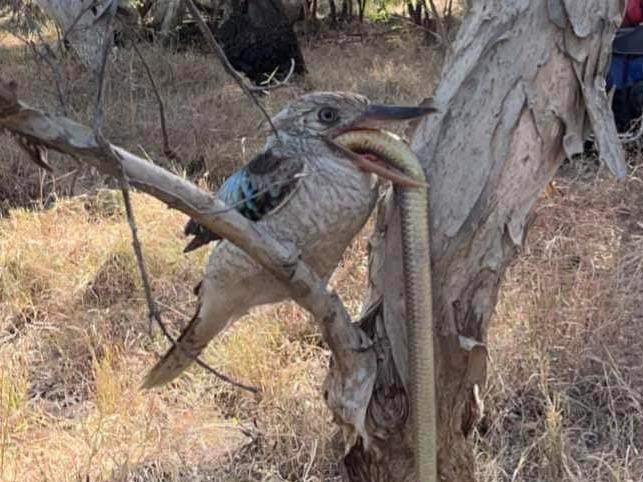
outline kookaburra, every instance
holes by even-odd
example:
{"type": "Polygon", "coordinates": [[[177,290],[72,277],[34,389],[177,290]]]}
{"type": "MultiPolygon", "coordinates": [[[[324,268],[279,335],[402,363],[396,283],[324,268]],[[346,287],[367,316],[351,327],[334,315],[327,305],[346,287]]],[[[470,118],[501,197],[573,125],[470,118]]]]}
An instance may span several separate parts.
{"type": "MultiPolygon", "coordinates": [[[[387,178],[385,167],[376,159],[350,156],[327,141],[347,131],[376,127],[380,122],[399,121],[417,118],[436,110],[432,106],[410,107],[380,105],[372,103],[363,96],[351,93],[327,92],[304,95],[280,111],[272,120],[279,135],[270,134],[262,151],[225,181],[217,193],[217,197],[246,217],[256,222],[278,241],[296,246],[305,262],[324,280],[328,280],[338,264],[347,246],[364,225],[372,211],[378,196],[376,173],[387,178]]],[[[186,226],[185,233],[195,236],[185,249],[189,251],[216,240],[203,277],[197,288],[198,306],[196,313],[177,341],[146,377],[143,386],[149,388],[171,381],[190,365],[211,340],[252,308],[261,305],[278,302],[288,298],[288,290],[249,256],[230,242],[219,238],[191,220],[186,226]]]]}

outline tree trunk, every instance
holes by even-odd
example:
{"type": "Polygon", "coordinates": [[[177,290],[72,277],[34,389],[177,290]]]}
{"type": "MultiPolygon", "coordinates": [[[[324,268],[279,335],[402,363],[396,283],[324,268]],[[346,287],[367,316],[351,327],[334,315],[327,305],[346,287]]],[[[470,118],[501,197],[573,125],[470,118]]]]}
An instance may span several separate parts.
{"type": "Polygon", "coordinates": [[[278,0],[282,7],[284,11],[286,17],[291,25],[295,23],[300,20],[304,20],[308,18],[307,13],[311,11],[311,5],[305,0],[278,0]]]}
{"type": "Polygon", "coordinates": [[[358,0],[358,10],[359,22],[362,23],[364,19],[365,10],[366,6],[367,0],[358,0]]]}
{"type": "Polygon", "coordinates": [[[342,9],[341,14],[342,20],[347,21],[351,21],[353,17],[353,4],[352,0],[343,0],[342,3],[342,9]]]}
{"type": "MultiPolygon", "coordinates": [[[[584,140],[593,129],[603,160],[619,178],[626,172],[602,78],[610,53],[613,34],[620,21],[622,6],[620,0],[477,0],[467,15],[445,65],[434,97],[443,112],[418,124],[411,143],[424,166],[430,183],[431,220],[438,438],[439,481],[465,482],[474,480],[474,461],[469,435],[481,416],[486,369],[486,337],[501,277],[523,241],[534,203],[553,176],[562,160],[582,151],[584,140]]],[[[343,417],[342,408],[358,398],[333,360],[326,381],[325,397],[344,430],[347,452],[344,461],[346,481],[413,481],[413,447],[407,426],[409,409],[406,396],[407,360],[399,214],[392,195],[381,202],[377,225],[369,246],[369,287],[361,326],[373,339],[378,362],[375,384],[367,405],[352,410],[367,409],[364,419],[343,417]]]]}
{"type": "Polygon", "coordinates": [[[78,56],[80,60],[87,68],[95,73],[98,71],[102,40],[105,29],[104,24],[108,16],[109,2],[103,2],[93,6],[95,0],[35,0],[36,4],[59,25],[69,45],[78,56]]]}
{"type": "MultiPolygon", "coordinates": [[[[98,72],[105,30],[105,23],[109,17],[108,10],[111,2],[107,1],[97,2],[93,0],[35,0],[36,4],[50,17],[56,22],[65,36],[66,41],[77,55],[83,65],[94,73],[98,72]]],[[[126,24],[131,26],[139,23],[140,18],[136,9],[127,0],[120,0],[117,11],[117,16],[126,24]]],[[[119,22],[115,22],[114,27],[116,31],[120,28],[119,22]]]]}

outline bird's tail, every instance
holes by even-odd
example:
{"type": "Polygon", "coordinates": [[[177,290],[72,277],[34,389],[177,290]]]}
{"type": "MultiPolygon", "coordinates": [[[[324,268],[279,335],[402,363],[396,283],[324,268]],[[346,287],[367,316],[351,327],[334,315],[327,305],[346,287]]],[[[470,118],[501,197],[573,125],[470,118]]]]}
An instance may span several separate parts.
{"type": "Polygon", "coordinates": [[[145,377],[141,388],[148,389],[163,385],[170,382],[181,374],[184,370],[190,366],[206,345],[194,344],[193,337],[194,331],[199,319],[200,307],[197,312],[174,345],[156,364],[145,377]]]}

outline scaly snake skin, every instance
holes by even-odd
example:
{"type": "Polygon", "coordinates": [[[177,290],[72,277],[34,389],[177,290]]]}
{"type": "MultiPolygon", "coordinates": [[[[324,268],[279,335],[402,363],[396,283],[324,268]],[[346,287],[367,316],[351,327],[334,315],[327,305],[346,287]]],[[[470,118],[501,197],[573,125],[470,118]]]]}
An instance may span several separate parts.
{"type": "Polygon", "coordinates": [[[428,193],[424,172],[417,158],[408,145],[393,134],[377,130],[367,130],[348,131],[333,140],[353,152],[372,154],[394,166],[408,176],[419,182],[423,187],[395,187],[401,209],[404,277],[409,357],[409,386],[415,456],[416,477],[419,482],[433,482],[437,480],[436,441],[436,422],[431,275],[429,240],[428,193]]]}

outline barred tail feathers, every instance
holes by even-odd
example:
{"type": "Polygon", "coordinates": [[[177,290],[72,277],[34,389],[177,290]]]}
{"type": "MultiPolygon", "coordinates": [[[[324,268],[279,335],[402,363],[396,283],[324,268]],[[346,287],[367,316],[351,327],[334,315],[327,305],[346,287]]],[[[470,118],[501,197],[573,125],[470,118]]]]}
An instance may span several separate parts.
{"type": "Polygon", "coordinates": [[[145,377],[142,388],[148,389],[166,384],[178,377],[185,369],[189,367],[205,346],[204,344],[194,345],[194,334],[196,326],[200,323],[199,315],[200,307],[197,312],[179,338],[176,343],[156,364],[148,373],[145,377]]]}

